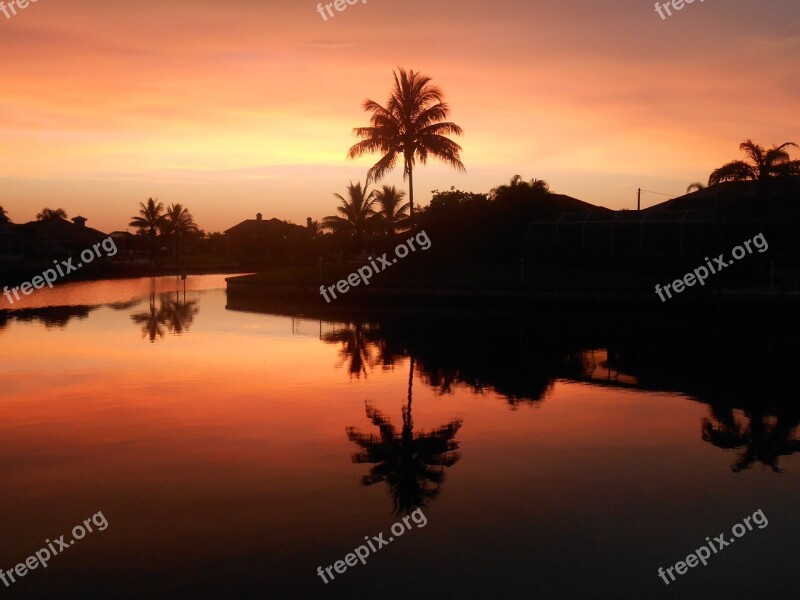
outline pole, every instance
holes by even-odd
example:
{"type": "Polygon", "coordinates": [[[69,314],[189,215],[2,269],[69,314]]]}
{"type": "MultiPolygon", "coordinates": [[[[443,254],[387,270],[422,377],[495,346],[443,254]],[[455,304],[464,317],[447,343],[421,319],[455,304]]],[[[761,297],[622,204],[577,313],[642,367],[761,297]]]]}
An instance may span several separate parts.
{"type": "Polygon", "coordinates": [[[637,211],[639,211],[641,210],[640,206],[641,194],[641,188],[638,188],[637,195],[637,211]]]}

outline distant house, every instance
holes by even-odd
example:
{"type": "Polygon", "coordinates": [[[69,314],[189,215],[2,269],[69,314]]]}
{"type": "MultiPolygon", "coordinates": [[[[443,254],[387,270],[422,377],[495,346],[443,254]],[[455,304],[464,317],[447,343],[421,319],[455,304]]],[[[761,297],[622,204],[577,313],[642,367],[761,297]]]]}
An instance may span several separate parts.
{"type": "Polygon", "coordinates": [[[282,221],[276,218],[265,220],[259,212],[254,219],[247,219],[224,231],[226,249],[229,256],[244,262],[257,263],[286,263],[306,259],[311,255],[312,237],[308,228],[282,221]]]}
{"type": "Polygon", "coordinates": [[[691,257],[698,259],[724,251],[762,232],[771,243],[770,258],[800,258],[800,177],[788,177],[765,184],[754,181],[726,182],[681,196],[642,210],[562,212],[529,224],[529,234],[534,252],[556,256],[609,257],[691,257]]]}
{"type": "Polygon", "coordinates": [[[86,226],[87,218],[78,216],[69,221],[61,218],[33,221],[17,226],[17,230],[22,237],[23,253],[27,256],[52,256],[70,254],[81,251],[104,239],[108,236],[100,231],[86,226]]]}

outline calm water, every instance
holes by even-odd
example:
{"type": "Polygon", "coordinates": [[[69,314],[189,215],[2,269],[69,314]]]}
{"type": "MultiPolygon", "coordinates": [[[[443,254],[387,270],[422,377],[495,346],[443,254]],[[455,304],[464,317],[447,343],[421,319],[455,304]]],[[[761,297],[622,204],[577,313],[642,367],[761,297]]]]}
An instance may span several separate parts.
{"type": "Polygon", "coordinates": [[[80,283],[38,292],[21,311],[0,313],[0,467],[4,484],[0,509],[0,569],[11,568],[100,510],[110,525],[94,532],[1,592],[17,598],[753,598],[780,594],[796,596],[800,467],[796,386],[797,341],[762,332],[751,337],[727,336],[724,323],[699,331],[619,336],[530,323],[409,319],[333,322],[298,315],[236,310],[224,291],[224,276],[189,277],[185,294],[175,278],[80,283]],[[705,543],[761,508],[769,521],[667,586],[657,575],[705,543]],[[428,523],[411,529],[326,585],[317,574],[381,532],[388,539],[391,525],[419,506],[428,523]]]}

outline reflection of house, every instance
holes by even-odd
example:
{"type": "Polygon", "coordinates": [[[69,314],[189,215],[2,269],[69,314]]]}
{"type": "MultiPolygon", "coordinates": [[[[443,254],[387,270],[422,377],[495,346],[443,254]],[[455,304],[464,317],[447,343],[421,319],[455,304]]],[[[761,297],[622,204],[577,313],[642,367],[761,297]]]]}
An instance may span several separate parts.
{"type": "Polygon", "coordinates": [[[309,252],[311,245],[311,237],[307,228],[276,219],[264,220],[259,212],[254,219],[248,219],[228,229],[224,232],[228,254],[233,257],[251,262],[286,262],[305,257],[309,252]]]}

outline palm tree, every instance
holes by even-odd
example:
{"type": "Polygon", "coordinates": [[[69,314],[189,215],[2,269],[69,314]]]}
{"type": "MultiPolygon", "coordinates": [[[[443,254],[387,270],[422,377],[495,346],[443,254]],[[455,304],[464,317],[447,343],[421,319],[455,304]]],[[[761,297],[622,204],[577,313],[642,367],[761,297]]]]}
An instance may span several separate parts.
{"type": "Polygon", "coordinates": [[[386,236],[393,238],[397,232],[407,229],[409,203],[401,204],[406,192],[399,191],[393,186],[384,185],[381,190],[377,191],[375,195],[380,208],[377,213],[380,222],[386,236]]]}
{"type": "Polygon", "coordinates": [[[158,228],[162,225],[164,204],[153,199],[149,198],[146,204],[140,202],[139,216],[133,216],[129,226],[138,228],[142,232],[146,230],[153,239],[156,236],[158,228]]]}
{"type": "Polygon", "coordinates": [[[412,70],[407,72],[401,68],[394,75],[395,86],[385,107],[367,98],[362,105],[365,111],[372,113],[369,127],[358,127],[353,130],[355,136],[362,140],[351,147],[347,157],[352,159],[368,153],[379,152],[384,155],[368,172],[367,183],[378,181],[396,166],[400,154],[403,154],[403,176],[409,180],[410,219],[414,214],[413,169],[417,159],[424,165],[430,157],[437,158],[459,171],[466,171],[459,155],[462,149],[446,135],[463,135],[463,130],[456,124],[445,121],[450,109],[443,100],[443,94],[439,88],[430,84],[430,78],[412,70]]]}
{"type": "Polygon", "coordinates": [[[447,424],[429,432],[414,432],[412,413],[412,384],[415,360],[411,357],[407,403],[402,409],[402,430],[398,432],[385,415],[366,403],[366,415],[379,430],[379,435],[361,433],[351,426],[346,429],[348,439],[359,446],[360,450],[352,456],[352,461],[359,464],[368,463],[374,464],[368,475],[362,476],[362,484],[368,486],[384,481],[389,485],[395,513],[409,513],[416,508],[427,505],[425,501],[436,497],[444,480],[444,469],[453,466],[459,459],[458,442],[454,439],[462,424],[461,419],[454,419],[447,424]]]}
{"type": "Polygon", "coordinates": [[[174,250],[177,256],[179,250],[180,238],[186,234],[195,232],[199,229],[195,223],[190,212],[179,203],[177,204],[173,203],[167,209],[160,223],[159,227],[163,235],[171,239],[174,244],[174,250]]]}
{"type": "Polygon", "coordinates": [[[534,178],[529,181],[525,181],[518,173],[510,179],[509,184],[499,186],[490,190],[489,197],[492,201],[503,198],[511,198],[526,197],[532,193],[538,195],[547,195],[550,191],[549,185],[546,181],[534,178]]]}
{"type": "Polygon", "coordinates": [[[366,187],[362,188],[361,183],[354,184],[351,182],[347,188],[348,199],[339,194],[333,195],[341,201],[336,211],[342,216],[328,216],[323,219],[322,226],[332,232],[348,234],[353,236],[359,249],[363,243],[365,233],[375,216],[374,206],[376,200],[374,191],[368,191],[366,187]]]}
{"type": "Polygon", "coordinates": [[[686,194],[690,193],[695,190],[699,191],[705,189],[706,187],[707,186],[700,182],[692,182],[686,189],[686,194]]]}
{"type": "Polygon", "coordinates": [[[7,224],[11,223],[11,222],[7,214],[7,212],[1,205],[0,207],[0,224],[7,224]]]}
{"type": "Polygon", "coordinates": [[[796,143],[787,142],[766,150],[749,139],[740,144],[740,150],[744,152],[749,162],[737,160],[728,163],[713,171],[709,177],[709,186],[728,181],[754,180],[763,182],[773,177],[800,174],[800,160],[791,160],[788,153],[785,149],[791,146],[798,147],[796,143]]]}
{"type": "Polygon", "coordinates": [[[36,215],[36,219],[40,221],[48,220],[63,219],[67,219],[67,214],[65,210],[61,208],[56,209],[44,208],[36,215]]]}

